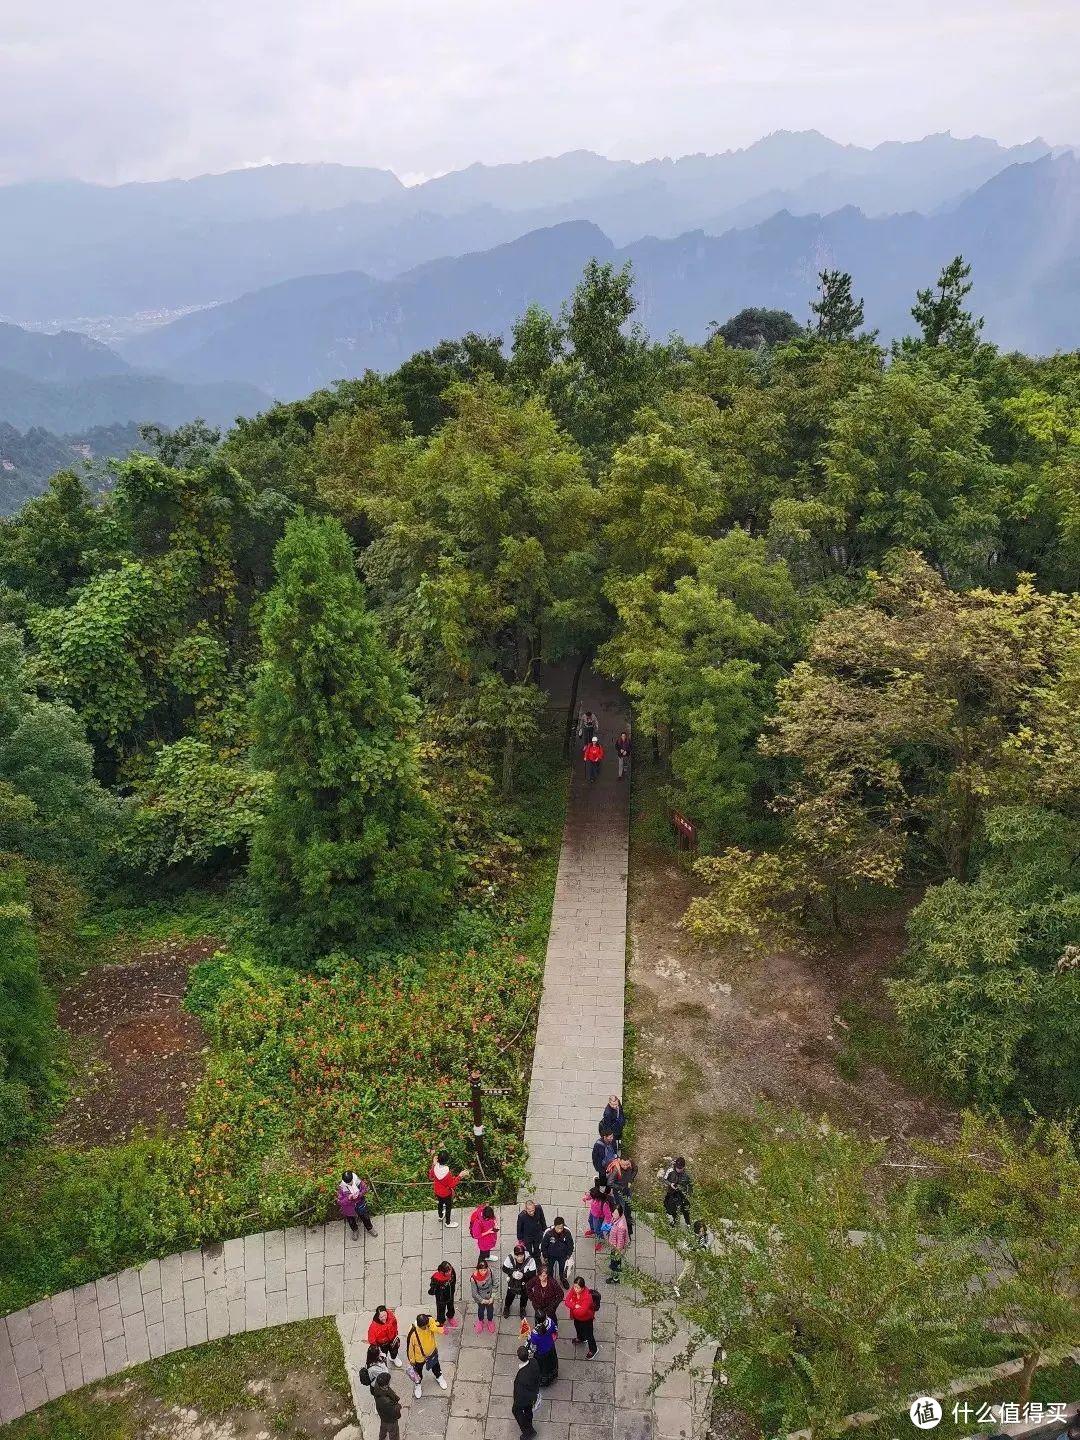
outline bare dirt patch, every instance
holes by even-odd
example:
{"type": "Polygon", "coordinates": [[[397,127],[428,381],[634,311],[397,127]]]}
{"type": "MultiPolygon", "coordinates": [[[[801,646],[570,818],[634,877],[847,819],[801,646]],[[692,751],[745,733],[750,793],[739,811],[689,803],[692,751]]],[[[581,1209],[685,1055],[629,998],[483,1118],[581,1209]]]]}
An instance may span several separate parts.
{"type": "Polygon", "coordinates": [[[152,942],[126,962],[95,967],[66,987],[58,1001],[58,1020],[70,1037],[75,1074],[71,1097],[57,1130],[63,1143],[82,1145],[110,1144],[125,1138],[138,1126],[154,1129],[183,1123],[189,1093],[199,1075],[205,1038],[200,1022],[181,1007],[190,967],[215,952],[216,940],[208,939],[152,942]]]}
{"type": "Polygon", "coordinates": [[[802,1109],[886,1142],[889,1162],[909,1164],[913,1139],[948,1137],[955,1125],[954,1113],[902,1079],[903,1058],[889,1030],[889,1001],[881,982],[903,946],[903,924],[913,899],[868,923],[852,943],[810,956],[782,952],[747,961],[699,946],[677,927],[695,888],[693,875],[671,852],[650,843],[636,843],[631,861],[629,1015],[635,1034],[632,1106],[635,1148],[646,1175],[674,1152],[715,1161],[723,1157],[725,1116],[750,1114],[758,1101],[802,1109]]]}

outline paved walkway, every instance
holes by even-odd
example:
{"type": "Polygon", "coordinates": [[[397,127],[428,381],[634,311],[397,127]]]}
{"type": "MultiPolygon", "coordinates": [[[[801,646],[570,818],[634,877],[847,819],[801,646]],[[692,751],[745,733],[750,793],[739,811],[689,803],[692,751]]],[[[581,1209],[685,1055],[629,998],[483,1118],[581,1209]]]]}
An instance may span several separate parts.
{"type": "MultiPolygon", "coordinates": [[[[661,1360],[651,1341],[652,1317],[626,1286],[614,1289],[601,1277],[591,1243],[583,1235],[583,1197],[591,1179],[590,1150],[600,1112],[610,1091],[621,1092],[628,831],[627,787],[617,782],[612,758],[598,783],[586,784],[577,760],[562,847],[538,1022],[526,1130],[532,1178],[521,1194],[538,1198],[550,1221],[561,1212],[577,1236],[576,1267],[604,1296],[596,1327],[600,1352],[590,1363],[569,1344],[569,1320],[559,1342],[561,1377],[544,1398],[537,1422],[544,1440],[685,1440],[692,1429],[691,1382],[686,1375],[671,1376],[653,1397],[646,1392],[661,1360]]],[[[366,1347],[366,1325],[381,1302],[399,1309],[403,1330],[418,1310],[430,1309],[427,1277],[443,1257],[455,1263],[465,1295],[476,1249],[464,1229],[444,1230],[432,1210],[378,1217],[378,1237],[352,1241],[342,1223],[269,1232],[192,1250],[97,1280],[0,1319],[0,1423],[9,1421],[72,1389],[164,1353],[243,1331],[319,1316],[336,1316],[350,1369],[365,1440],[378,1435],[370,1394],[354,1381],[366,1347]]],[[[511,1440],[519,1432],[509,1413],[518,1334],[517,1316],[499,1322],[498,1335],[475,1335],[473,1307],[459,1300],[460,1327],[440,1344],[447,1392],[428,1378],[419,1402],[399,1371],[394,1384],[406,1407],[402,1434],[409,1440],[511,1440]]],[[[608,753],[625,719],[615,693],[594,677],[586,677],[581,699],[597,712],[608,753]]],[[[671,1250],[639,1225],[631,1258],[659,1276],[674,1277],[671,1250]]],[[[503,1253],[512,1244],[517,1204],[502,1209],[503,1253]]]]}

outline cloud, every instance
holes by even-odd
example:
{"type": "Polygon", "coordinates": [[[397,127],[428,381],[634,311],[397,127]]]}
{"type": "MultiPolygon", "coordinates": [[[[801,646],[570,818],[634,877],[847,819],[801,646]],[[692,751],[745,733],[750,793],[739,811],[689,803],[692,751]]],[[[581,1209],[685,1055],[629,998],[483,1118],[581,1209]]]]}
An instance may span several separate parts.
{"type": "Polygon", "coordinates": [[[726,0],[379,0],[154,0],[51,1],[39,7],[2,0],[11,14],[0,13],[0,179],[74,175],[108,181],[191,174],[272,159],[377,164],[408,174],[432,174],[477,160],[519,159],[583,146],[625,158],[728,148],[778,128],[818,128],[838,139],[870,143],[946,129],[1016,141],[1041,132],[1053,141],[1080,141],[1080,84],[1072,61],[1080,46],[1080,7],[1051,0],[911,1],[901,8],[881,0],[775,0],[754,7],[726,0]]]}

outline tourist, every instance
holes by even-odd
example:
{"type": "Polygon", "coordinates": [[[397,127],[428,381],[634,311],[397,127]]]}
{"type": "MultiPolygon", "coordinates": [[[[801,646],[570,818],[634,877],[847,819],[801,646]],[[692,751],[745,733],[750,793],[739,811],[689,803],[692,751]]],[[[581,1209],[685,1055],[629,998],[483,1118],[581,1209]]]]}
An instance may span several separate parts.
{"type": "Polygon", "coordinates": [[[400,1345],[399,1330],[395,1312],[386,1305],[381,1305],[376,1310],[372,1321],[369,1325],[367,1338],[370,1344],[377,1345],[384,1356],[400,1368],[403,1363],[399,1356],[400,1345]]]}
{"type": "Polygon", "coordinates": [[[472,1298],[477,1307],[478,1318],[475,1324],[475,1331],[478,1335],[486,1329],[495,1334],[496,1326],[494,1319],[495,1277],[485,1256],[477,1262],[476,1267],[470,1276],[470,1287],[472,1298]]]}
{"type": "Polygon", "coordinates": [[[630,1238],[629,1231],[622,1205],[617,1203],[613,1207],[611,1227],[608,1236],[608,1243],[610,1248],[609,1281],[613,1284],[621,1283],[619,1277],[626,1249],[628,1248],[630,1238]]]}
{"type": "Polygon", "coordinates": [[[603,1113],[601,1124],[601,1134],[606,1132],[610,1134],[617,1147],[621,1139],[625,1126],[626,1118],[621,1099],[618,1095],[613,1093],[609,1097],[603,1113]]]}
{"type": "Polygon", "coordinates": [[[546,1218],[543,1208],[534,1199],[525,1201],[524,1207],[517,1217],[516,1238],[525,1248],[534,1261],[539,1261],[541,1240],[547,1228],[546,1218]]]}
{"type": "Polygon", "coordinates": [[[595,782],[599,775],[600,765],[604,757],[604,750],[598,739],[593,738],[585,745],[582,753],[585,762],[586,774],[588,782],[595,782]]]}
{"type": "Polygon", "coordinates": [[[447,1382],[442,1374],[438,1351],[438,1336],[442,1331],[442,1326],[425,1313],[421,1312],[417,1315],[415,1324],[410,1329],[406,1338],[406,1353],[414,1384],[414,1396],[421,1399],[423,1375],[426,1369],[431,1372],[440,1388],[447,1389],[447,1382]]]}
{"type": "Polygon", "coordinates": [[[628,734],[624,731],[619,735],[616,745],[616,752],[618,759],[618,779],[623,780],[628,769],[631,750],[631,746],[628,734]]]}
{"type": "Polygon", "coordinates": [[[506,1278],[506,1289],[503,1310],[504,1318],[509,1316],[514,1299],[520,1299],[520,1316],[524,1318],[526,1311],[528,1286],[536,1272],[536,1262],[520,1241],[503,1261],[503,1271],[506,1278]]]}
{"type": "Polygon", "coordinates": [[[607,1167],[617,1154],[613,1133],[602,1120],[599,1125],[599,1137],[593,1144],[591,1155],[593,1166],[598,1178],[602,1181],[606,1181],[607,1175],[607,1167]]]}
{"type": "Polygon", "coordinates": [[[514,1377],[511,1413],[517,1422],[523,1437],[535,1437],[534,1414],[540,1402],[541,1374],[537,1359],[529,1345],[525,1342],[517,1348],[518,1368],[514,1377]]]}
{"type": "Polygon", "coordinates": [[[699,1248],[708,1250],[711,1245],[711,1235],[704,1220],[699,1219],[693,1222],[693,1230],[695,1241],[699,1248]]]}
{"type": "Polygon", "coordinates": [[[634,1185],[638,1172],[635,1162],[628,1155],[619,1155],[609,1164],[607,1172],[614,1200],[621,1204],[631,1239],[633,1234],[632,1198],[634,1185]]]}
{"type": "Polygon", "coordinates": [[[400,1398],[391,1387],[389,1373],[384,1373],[375,1380],[372,1387],[376,1411],[380,1422],[378,1440],[399,1440],[399,1424],[402,1412],[400,1398]]]}
{"type": "Polygon", "coordinates": [[[662,1178],[665,1188],[663,1206],[670,1223],[676,1225],[680,1214],[688,1226],[691,1224],[689,1197],[693,1187],[693,1181],[687,1168],[685,1157],[679,1156],[663,1174],[662,1178]]]}
{"type": "Polygon", "coordinates": [[[477,1244],[479,1259],[487,1261],[497,1247],[499,1238],[499,1224],[492,1206],[484,1205],[476,1208],[471,1215],[469,1225],[470,1234],[477,1244]]]}
{"type": "Polygon", "coordinates": [[[599,1293],[587,1287],[583,1276],[578,1276],[565,1297],[565,1304],[574,1322],[576,1337],[570,1342],[574,1345],[587,1344],[586,1359],[591,1359],[598,1353],[594,1330],[594,1323],[600,1301],[599,1293]]]}
{"type": "Polygon", "coordinates": [[[369,1388],[373,1387],[380,1375],[385,1375],[389,1377],[390,1372],[383,1353],[377,1344],[371,1343],[368,1347],[364,1364],[358,1371],[358,1377],[361,1383],[369,1388]]]}
{"type": "Polygon", "coordinates": [[[451,1216],[454,1193],[460,1181],[468,1177],[469,1171],[464,1169],[456,1175],[452,1172],[447,1151],[440,1151],[433,1155],[432,1165],[429,1170],[429,1177],[432,1181],[438,1216],[447,1228],[457,1228],[457,1222],[452,1221],[451,1216]]]}
{"type": "Polygon", "coordinates": [[[599,739],[599,725],[596,717],[591,710],[586,709],[579,720],[578,729],[578,737],[583,744],[587,744],[591,741],[599,739]]]}
{"type": "Polygon", "coordinates": [[[554,1316],[566,1293],[551,1276],[547,1266],[542,1264],[528,1285],[527,1293],[538,1321],[545,1316],[554,1316]]]}
{"type": "Polygon", "coordinates": [[[428,1293],[435,1298],[437,1324],[448,1329],[455,1329],[458,1324],[455,1313],[455,1295],[457,1278],[455,1269],[449,1261],[443,1259],[430,1278],[428,1293]]]}
{"type": "Polygon", "coordinates": [[[528,1328],[528,1322],[523,1322],[522,1331],[528,1333],[528,1342],[536,1356],[540,1374],[540,1388],[547,1388],[558,1379],[558,1356],[556,1345],[558,1334],[557,1321],[553,1315],[546,1314],[538,1317],[532,1328],[528,1328]]]}
{"type": "Polygon", "coordinates": [[[358,1221],[363,1224],[365,1231],[375,1237],[378,1232],[374,1229],[368,1208],[367,1197],[370,1191],[370,1182],[361,1178],[353,1171],[345,1170],[337,1189],[337,1202],[340,1213],[347,1224],[354,1239],[358,1238],[359,1232],[358,1221]]]}
{"type": "Polygon", "coordinates": [[[564,1288],[568,1283],[568,1265],[574,1253],[574,1244],[573,1237],[562,1216],[556,1216],[552,1226],[544,1235],[541,1244],[541,1256],[551,1274],[555,1276],[564,1288]]]}
{"type": "Polygon", "coordinates": [[[582,1200],[588,1206],[587,1232],[596,1240],[595,1249],[599,1253],[610,1226],[612,1211],[612,1192],[610,1187],[597,1182],[582,1200]]]}

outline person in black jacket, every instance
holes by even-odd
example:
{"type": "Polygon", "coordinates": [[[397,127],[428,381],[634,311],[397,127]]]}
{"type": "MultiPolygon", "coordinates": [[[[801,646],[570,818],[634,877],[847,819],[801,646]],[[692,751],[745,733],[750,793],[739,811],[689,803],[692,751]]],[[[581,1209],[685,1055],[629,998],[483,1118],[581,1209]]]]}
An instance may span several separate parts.
{"type": "Polygon", "coordinates": [[[601,1119],[601,1135],[605,1130],[611,1134],[617,1147],[620,1145],[626,1121],[621,1099],[618,1095],[613,1093],[609,1097],[601,1119]]]}
{"type": "Polygon", "coordinates": [[[453,1329],[458,1324],[455,1311],[455,1297],[457,1278],[456,1272],[450,1261],[442,1260],[431,1276],[428,1292],[435,1299],[437,1324],[453,1329]]]}
{"type": "Polygon", "coordinates": [[[541,1240],[548,1226],[543,1208],[535,1200],[527,1200],[517,1218],[516,1239],[525,1246],[527,1252],[535,1261],[539,1261],[541,1240]]]}
{"type": "Polygon", "coordinates": [[[395,1391],[391,1388],[389,1374],[382,1374],[376,1377],[372,1387],[376,1409],[379,1419],[379,1440],[399,1440],[399,1423],[402,1412],[400,1400],[395,1391]]]}
{"type": "Polygon", "coordinates": [[[520,1366],[515,1375],[513,1385],[512,1413],[518,1424],[523,1437],[530,1437],[536,1434],[533,1418],[535,1408],[540,1397],[541,1373],[537,1359],[527,1344],[521,1344],[516,1351],[520,1366]]]}
{"type": "Polygon", "coordinates": [[[506,1279],[505,1296],[502,1315],[508,1318],[515,1298],[519,1300],[521,1318],[526,1314],[528,1286],[536,1272],[536,1263],[522,1243],[518,1242],[511,1253],[505,1257],[502,1268],[506,1279]]]}
{"type": "Polygon", "coordinates": [[[564,1288],[568,1285],[568,1276],[567,1265],[574,1252],[574,1244],[573,1237],[562,1216],[556,1216],[552,1227],[546,1231],[541,1242],[541,1256],[552,1274],[564,1288]]]}
{"type": "Polygon", "coordinates": [[[611,1160],[617,1156],[617,1149],[613,1135],[602,1120],[599,1126],[599,1137],[593,1144],[591,1157],[593,1166],[598,1178],[606,1180],[606,1169],[611,1160]]]}

